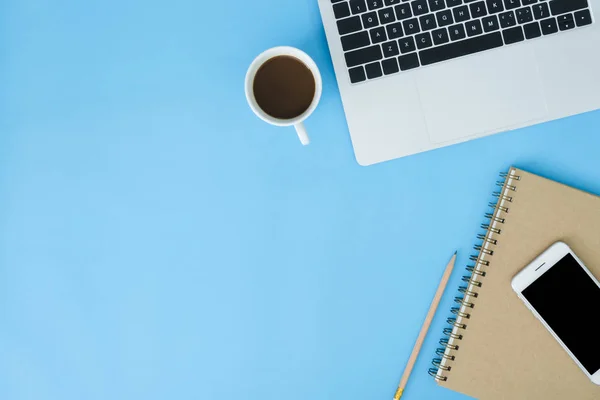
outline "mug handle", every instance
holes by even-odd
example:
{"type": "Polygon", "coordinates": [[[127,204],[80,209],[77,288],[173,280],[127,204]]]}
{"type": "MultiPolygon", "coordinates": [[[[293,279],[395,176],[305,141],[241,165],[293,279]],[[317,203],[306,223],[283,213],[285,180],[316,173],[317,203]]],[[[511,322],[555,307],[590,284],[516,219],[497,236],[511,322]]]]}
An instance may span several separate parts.
{"type": "Polygon", "coordinates": [[[294,126],[295,128],[300,141],[301,141],[302,145],[308,145],[310,142],[306,129],[303,123],[301,122],[294,126]]]}

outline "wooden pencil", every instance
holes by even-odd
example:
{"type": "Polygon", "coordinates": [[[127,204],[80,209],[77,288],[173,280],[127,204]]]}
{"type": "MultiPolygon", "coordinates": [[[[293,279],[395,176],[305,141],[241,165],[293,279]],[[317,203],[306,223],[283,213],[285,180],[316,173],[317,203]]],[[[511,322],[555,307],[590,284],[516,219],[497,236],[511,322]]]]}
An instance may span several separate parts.
{"type": "Polygon", "coordinates": [[[448,264],[446,268],[432,302],[429,310],[422,327],[404,371],[399,385],[393,400],[399,400],[403,393],[415,363],[425,338],[434,316],[441,299],[450,277],[455,263],[457,253],[455,252],[448,264]]]}

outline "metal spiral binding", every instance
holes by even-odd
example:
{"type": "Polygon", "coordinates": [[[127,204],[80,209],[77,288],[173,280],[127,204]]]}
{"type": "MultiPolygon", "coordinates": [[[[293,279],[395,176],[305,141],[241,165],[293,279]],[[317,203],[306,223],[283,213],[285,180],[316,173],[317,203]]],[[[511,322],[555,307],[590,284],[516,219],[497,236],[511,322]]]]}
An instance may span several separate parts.
{"type": "Polygon", "coordinates": [[[478,275],[484,277],[486,276],[486,272],[485,271],[481,271],[477,269],[473,266],[467,266],[465,269],[472,274],[478,275]]]}
{"type": "Polygon", "coordinates": [[[474,303],[466,301],[466,296],[464,297],[455,297],[454,302],[459,304],[468,308],[474,308],[474,303]]]}
{"type": "Polygon", "coordinates": [[[466,329],[467,325],[462,323],[458,323],[456,318],[448,318],[446,321],[448,324],[456,327],[462,329],[466,329]]]}
{"type": "Polygon", "coordinates": [[[474,292],[468,289],[468,287],[464,286],[460,286],[458,291],[464,295],[476,298],[478,297],[478,292],[474,292]]]}
{"type": "Polygon", "coordinates": [[[475,262],[481,265],[485,266],[489,266],[489,261],[480,259],[476,256],[472,255],[469,258],[470,260],[475,262]]]}
{"type": "Polygon", "coordinates": [[[441,369],[445,371],[450,371],[452,367],[444,365],[441,358],[436,358],[432,360],[432,364],[439,369],[441,369]]]}
{"type": "Polygon", "coordinates": [[[512,185],[506,184],[506,186],[504,186],[505,182],[503,179],[502,181],[498,181],[497,180],[496,185],[500,187],[504,187],[509,190],[514,191],[516,191],[516,186],[512,185]]]}
{"type": "Polygon", "coordinates": [[[495,222],[502,223],[504,223],[506,219],[495,216],[494,215],[490,213],[486,213],[485,216],[485,218],[489,219],[495,222]]]}
{"type": "Polygon", "coordinates": [[[481,287],[483,282],[474,280],[475,277],[471,276],[463,276],[461,279],[461,281],[468,283],[470,285],[476,286],[477,287],[481,287]]]}
{"type": "Polygon", "coordinates": [[[441,348],[437,348],[439,349],[436,349],[436,355],[440,357],[441,358],[451,361],[453,361],[455,360],[455,356],[445,354],[445,350],[441,348]]]}
{"type": "Polygon", "coordinates": [[[508,213],[510,208],[502,206],[496,204],[498,203],[491,202],[487,204],[489,207],[494,208],[497,206],[498,210],[502,211],[506,213],[508,213]]]}
{"type": "MultiPolygon", "coordinates": [[[[503,172],[498,175],[503,179],[506,179],[509,175],[509,173],[505,172],[503,172]]],[[[516,175],[510,175],[511,179],[518,181],[522,180],[521,179],[521,177],[516,175]]]]}
{"type": "Polygon", "coordinates": [[[520,181],[522,177],[509,173],[500,173],[501,181],[496,182],[496,185],[502,187],[501,191],[492,193],[499,200],[488,204],[492,209],[492,213],[486,213],[484,217],[490,221],[480,226],[485,232],[477,235],[477,239],[482,242],[473,247],[478,253],[468,258],[475,264],[465,267],[469,274],[462,277],[462,281],[467,285],[460,286],[458,290],[462,295],[454,298],[454,302],[459,304],[459,307],[454,307],[449,311],[456,316],[446,320],[449,326],[442,331],[448,338],[443,338],[438,342],[442,347],[436,349],[435,353],[437,357],[432,360],[433,367],[427,372],[438,381],[447,381],[448,377],[442,372],[451,370],[450,362],[455,360],[455,352],[459,350],[459,346],[455,342],[464,338],[462,333],[467,327],[465,320],[470,319],[471,315],[467,310],[475,307],[474,299],[479,296],[477,289],[481,288],[483,284],[482,280],[486,275],[485,269],[491,266],[489,259],[494,253],[493,247],[498,244],[498,237],[503,232],[497,225],[506,223],[503,214],[509,213],[510,207],[504,203],[512,203],[514,198],[506,194],[507,190],[516,192],[517,188],[511,181],[520,181]]]}
{"type": "Polygon", "coordinates": [[[477,245],[473,247],[475,248],[474,249],[479,252],[484,254],[493,255],[493,251],[485,248],[483,245],[477,245]]]}
{"type": "Polygon", "coordinates": [[[490,238],[483,234],[478,234],[477,237],[478,239],[492,244],[495,245],[497,244],[497,240],[495,239],[490,238]]]}
{"type": "Polygon", "coordinates": [[[453,339],[462,340],[463,336],[462,335],[453,333],[453,328],[445,328],[443,331],[444,334],[449,337],[453,339]]]}
{"type": "Polygon", "coordinates": [[[481,224],[481,229],[486,229],[484,230],[489,231],[498,235],[502,232],[502,230],[497,228],[495,228],[489,224],[481,224]]]}
{"type": "Polygon", "coordinates": [[[448,339],[446,338],[441,338],[439,342],[440,345],[444,346],[445,350],[446,349],[454,350],[455,351],[459,349],[459,346],[457,345],[450,344],[448,339]]]}
{"type": "Polygon", "coordinates": [[[504,195],[500,192],[493,192],[493,196],[499,198],[499,199],[504,200],[508,202],[512,202],[513,201],[513,197],[512,196],[508,196],[504,195]]]}
{"type": "Polygon", "coordinates": [[[454,308],[451,308],[451,313],[458,316],[462,318],[468,319],[470,318],[470,314],[460,311],[460,308],[456,307],[452,307],[454,308]]]}

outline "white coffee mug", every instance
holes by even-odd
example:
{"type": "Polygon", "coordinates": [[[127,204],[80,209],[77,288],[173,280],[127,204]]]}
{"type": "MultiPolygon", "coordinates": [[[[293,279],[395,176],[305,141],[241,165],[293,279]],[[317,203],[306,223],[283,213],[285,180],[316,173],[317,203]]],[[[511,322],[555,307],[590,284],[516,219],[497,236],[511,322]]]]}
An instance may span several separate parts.
{"type": "Polygon", "coordinates": [[[265,51],[254,60],[248,69],[245,80],[245,92],[247,100],[251,108],[256,115],[266,122],[276,126],[294,126],[300,140],[303,145],[307,145],[310,141],[303,123],[313,112],[316,108],[320,99],[322,91],[322,79],[318,67],[311,57],[302,51],[292,47],[283,46],[281,47],[275,47],[265,51]],[[290,119],[280,119],[272,116],[263,111],[256,101],[253,88],[255,76],[257,72],[264,63],[273,58],[279,56],[289,56],[294,57],[302,62],[312,73],[315,83],[315,91],[314,96],[310,105],[301,115],[290,119]]]}

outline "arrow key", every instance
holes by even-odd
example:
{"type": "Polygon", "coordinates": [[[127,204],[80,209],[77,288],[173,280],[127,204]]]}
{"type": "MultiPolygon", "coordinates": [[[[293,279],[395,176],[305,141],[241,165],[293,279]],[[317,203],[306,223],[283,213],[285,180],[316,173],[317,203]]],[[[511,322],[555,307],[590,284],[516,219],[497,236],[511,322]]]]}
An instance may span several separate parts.
{"type": "Polygon", "coordinates": [[[579,27],[592,24],[592,18],[589,10],[582,10],[575,13],[575,20],[578,27],[579,27]]]}
{"type": "Polygon", "coordinates": [[[571,14],[567,14],[557,17],[558,21],[558,26],[561,31],[569,30],[574,28],[575,27],[575,23],[573,19],[573,15],[571,14]]]}

